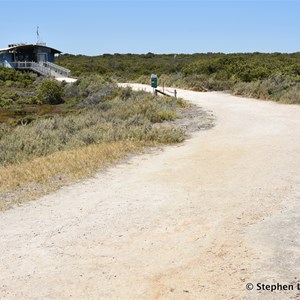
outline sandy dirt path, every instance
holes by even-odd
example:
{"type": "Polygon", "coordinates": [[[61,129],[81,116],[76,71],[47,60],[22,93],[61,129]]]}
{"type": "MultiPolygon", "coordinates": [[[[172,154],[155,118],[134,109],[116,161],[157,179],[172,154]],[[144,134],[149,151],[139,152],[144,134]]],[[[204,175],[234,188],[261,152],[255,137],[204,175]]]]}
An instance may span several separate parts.
{"type": "MultiPolygon", "coordinates": [[[[206,93],[178,90],[178,95],[212,112],[216,117],[216,126],[210,130],[198,132],[181,145],[167,147],[163,150],[135,157],[93,178],[62,189],[37,201],[0,213],[0,299],[259,299],[292,299],[300,296],[298,291],[279,292],[257,291],[255,286],[257,282],[286,284],[298,282],[300,271],[299,213],[300,207],[300,106],[292,106],[241,98],[219,93],[206,93]],[[246,283],[254,283],[254,290],[247,292],[246,283]]],[[[146,88],[140,85],[132,85],[136,88],[146,88]]]]}

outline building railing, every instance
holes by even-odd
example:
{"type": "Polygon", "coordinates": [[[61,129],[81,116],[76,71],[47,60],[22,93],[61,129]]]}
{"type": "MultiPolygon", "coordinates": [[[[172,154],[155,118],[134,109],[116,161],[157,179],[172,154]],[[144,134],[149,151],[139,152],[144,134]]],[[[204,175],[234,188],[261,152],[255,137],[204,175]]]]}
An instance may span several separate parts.
{"type": "Polygon", "coordinates": [[[20,69],[30,69],[42,75],[47,76],[51,76],[51,70],[35,62],[22,62],[18,61],[20,62],[11,62],[10,64],[13,68],[20,69]]]}
{"type": "Polygon", "coordinates": [[[50,68],[52,70],[56,73],[62,75],[64,77],[69,77],[70,72],[71,71],[67,69],[63,67],[62,67],[50,62],[42,62],[42,64],[46,67],[50,68]]]}
{"type": "Polygon", "coordinates": [[[61,77],[69,77],[70,72],[71,71],[67,69],[50,62],[38,62],[40,63],[34,62],[24,62],[20,61],[16,62],[12,62],[8,63],[6,60],[5,62],[0,64],[1,67],[1,65],[8,68],[23,69],[29,69],[34,71],[44,76],[52,76],[56,78],[61,77]]]}

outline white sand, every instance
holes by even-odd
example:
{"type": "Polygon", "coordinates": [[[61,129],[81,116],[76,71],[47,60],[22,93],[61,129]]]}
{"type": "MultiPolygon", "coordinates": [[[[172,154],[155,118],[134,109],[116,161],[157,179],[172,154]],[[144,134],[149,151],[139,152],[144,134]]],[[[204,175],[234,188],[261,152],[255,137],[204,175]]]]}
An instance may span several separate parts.
{"type": "Polygon", "coordinates": [[[64,81],[68,83],[73,83],[77,81],[77,79],[69,77],[57,77],[54,79],[61,82],[64,81]]]}

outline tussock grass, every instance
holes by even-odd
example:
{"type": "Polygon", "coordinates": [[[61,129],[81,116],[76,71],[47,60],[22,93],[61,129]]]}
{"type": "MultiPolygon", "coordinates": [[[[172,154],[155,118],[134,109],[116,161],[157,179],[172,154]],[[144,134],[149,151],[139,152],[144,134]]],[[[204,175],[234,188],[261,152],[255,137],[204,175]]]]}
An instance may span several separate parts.
{"type": "MultiPolygon", "coordinates": [[[[142,142],[121,141],[87,146],[80,149],[56,152],[45,157],[41,157],[28,161],[22,163],[0,168],[0,210],[4,210],[9,208],[16,204],[22,203],[62,186],[82,178],[93,175],[97,171],[102,169],[123,158],[129,153],[138,153],[147,144],[142,142]]],[[[151,145],[149,142],[147,145],[151,145]]]]}

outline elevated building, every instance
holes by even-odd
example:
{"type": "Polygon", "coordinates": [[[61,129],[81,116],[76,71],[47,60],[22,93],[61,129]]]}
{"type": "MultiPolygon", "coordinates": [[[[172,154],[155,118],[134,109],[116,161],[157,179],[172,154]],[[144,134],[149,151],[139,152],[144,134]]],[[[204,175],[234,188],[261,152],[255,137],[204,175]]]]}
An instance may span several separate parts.
{"type": "Polygon", "coordinates": [[[30,70],[35,72],[43,76],[51,76],[57,79],[62,78],[69,78],[70,70],[54,64],[55,55],[62,53],[59,50],[49,47],[44,43],[30,44],[26,44],[11,44],[6,48],[0,49],[0,66],[17,69],[24,70],[30,70]]]}

